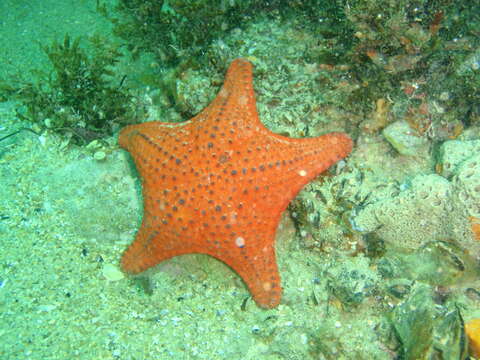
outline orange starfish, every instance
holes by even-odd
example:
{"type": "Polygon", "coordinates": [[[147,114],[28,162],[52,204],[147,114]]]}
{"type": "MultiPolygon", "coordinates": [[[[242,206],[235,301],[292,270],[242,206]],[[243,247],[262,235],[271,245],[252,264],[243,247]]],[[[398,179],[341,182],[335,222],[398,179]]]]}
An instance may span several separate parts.
{"type": "Polygon", "coordinates": [[[126,127],[120,132],[119,144],[131,153],[143,181],[144,215],[142,224],[133,243],[124,253],[121,264],[124,271],[134,274],[141,272],[171,257],[189,253],[208,254],[224,262],[239,274],[248,287],[256,303],[263,308],[272,308],[280,304],[281,288],[274,247],[275,234],[281,214],[303,186],[337,161],[348,155],[352,147],[352,140],[344,133],[332,133],[315,138],[295,139],[274,134],[262,125],[257,114],[253,87],[252,64],[244,59],[235,59],[227,71],[224,85],[212,103],[193,119],[182,123],[150,122],[126,127]]]}

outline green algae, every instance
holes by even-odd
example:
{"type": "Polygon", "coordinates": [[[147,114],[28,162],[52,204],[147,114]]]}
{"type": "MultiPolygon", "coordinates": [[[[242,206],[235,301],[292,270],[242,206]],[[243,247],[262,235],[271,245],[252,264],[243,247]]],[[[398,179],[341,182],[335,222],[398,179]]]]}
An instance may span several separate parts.
{"type": "Polygon", "coordinates": [[[115,75],[114,68],[121,55],[117,47],[98,36],[89,37],[90,52],[81,47],[81,41],[79,37],[72,39],[67,33],[62,42],[54,41],[49,45],[41,47],[51,63],[52,73],[36,69],[32,71],[31,80],[3,81],[0,85],[0,92],[4,99],[9,98],[18,100],[21,104],[18,110],[18,116],[44,129],[48,129],[71,138],[73,142],[85,144],[95,139],[101,138],[113,133],[114,128],[138,121],[142,114],[138,110],[142,108],[134,99],[133,93],[128,89],[122,86],[123,78],[119,84],[114,84],[115,75]]]}

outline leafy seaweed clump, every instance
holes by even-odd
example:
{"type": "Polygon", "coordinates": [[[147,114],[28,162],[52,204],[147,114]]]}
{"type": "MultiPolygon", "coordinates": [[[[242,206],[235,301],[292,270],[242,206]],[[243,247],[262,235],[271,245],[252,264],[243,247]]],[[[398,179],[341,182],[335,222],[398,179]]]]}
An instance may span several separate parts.
{"type": "MultiPolygon", "coordinates": [[[[301,13],[306,16],[315,8],[323,3],[319,0],[272,0],[268,1],[252,0],[119,0],[113,11],[99,0],[96,9],[113,23],[113,33],[125,41],[128,48],[134,57],[144,52],[153,53],[159,62],[169,67],[175,66],[187,59],[195,59],[198,64],[207,60],[205,56],[209,45],[216,39],[221,39],[231,30],[243,27],[258,16],[273,17],[284,17],[292,13],[301,13]]],[[[334,3],[338,0],[329,0],[329,3],[334,3]]]]}
{"type": "Polygon", "coordinates": [[[104,4],[99,4],[98,10],[108,18],[114,25],[113,32],[128,43],[126,44],[134,57],[145,51],[153,53],[160,62],[170,66],[176,65],[185,58],[196,57],[202,53],[210,42],[221,34],[241,25],[242,21],[248,18],[249,7],[254,1],[217,0],[211,1],[171,0],[167,1],[149,0],[120,0],[112,13],[104,4]]]}
{"type": "Polygon", "coordinates": [[[116,79],[113,68],[122,56],[117,47],[107,43],[98,36],[89,38],[89,47],[93,50],[90,55],[80,44],[80,37],[72,40],[67,34],[62,42],[55,41],[50,45],[42,47],[54,70],[48,73],[38,70],[32,71],[32,80],[19,80],[14,86],[11,82],[3,81],[0,85],[0,93],[4,98],[8,96],[19,100],[22,105],[17,110],[19,117],[66,136],[70,136],[75,143],[83,143],[110,135],[117,127],[131,123],[137,122],[143,111],[137,112],[135,104],[135,98],[130,90],[122,85],[124,79],[116,79]]]}

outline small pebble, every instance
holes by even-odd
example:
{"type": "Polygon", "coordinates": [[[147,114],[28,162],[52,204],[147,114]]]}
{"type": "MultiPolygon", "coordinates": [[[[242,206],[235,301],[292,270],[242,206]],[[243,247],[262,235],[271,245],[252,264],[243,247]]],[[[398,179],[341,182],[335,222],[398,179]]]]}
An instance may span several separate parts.
{"type": "Polygon", "coordinates": [[[85,147],[89,150],[91,150],[98,149],[101,145],[98,140],[94,140],[92,141],[85,147]]]}
{"type": "Polygon", "coordinates": [[[103,276],[109,281],[116,281],[121,280],[125,277],[122,271],[112,264],[105,264],[102,271],[103,276]]]}
{"type": "Polygon", "coordinates": [[[106,157],[106,153],[103,151],[99,151],[95,152],[93,157],[94,157],[95,160],[100,161],[104,160],[106,157]]]}
{"type": "Polygon", "coordinates": [[[39,311],[42,312],[49,312],[55,310],[57,306],[52,304],[48,304],[46,305],[40,305],[38,308],[39,311]]]}
{"type": "Polygon", "coordinates": [[[53,127],[53,123],[51,119],[50,118],[46,118],[45,120],[44,118],[44,123],[47,128],[51,128],[53,127]]]}

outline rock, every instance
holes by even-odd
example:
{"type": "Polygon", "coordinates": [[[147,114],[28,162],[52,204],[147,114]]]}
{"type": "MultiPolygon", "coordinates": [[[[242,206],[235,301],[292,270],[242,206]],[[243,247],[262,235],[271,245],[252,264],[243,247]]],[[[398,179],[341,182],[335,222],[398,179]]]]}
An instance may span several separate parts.
{"type": "Polygon", "coordinates": [[[102,273],[105,278],[109,281],[117,281],[121,280],[125,277],[122,271],[112,264],[105,264],[102,270],[102,273]]]}
{"type": "Polygon", "coordinates": [[[418,135],[410,127],[406,121],[397,121],[386,127],[383,132],[385,138],[400,154],[410,156],[427,156],[429,144],[426,138],[418,135]]]}
{"type": "Polygon", "coordinates": [[[106,153],[103,151],[97,151],[96,153],[95,151],[93,158],[94,156],[94,159],[98,161],[102,161],[106,159],[106,153]]]}
{"type": "Polygon", "coordinates": [[[443,143],[440,149],[440,155],[441,175],[449,179],[457,172],[460,165],[475,154],[480,154],[480,140],[463,141],[455,140],[451,140],[443,143]]]}

